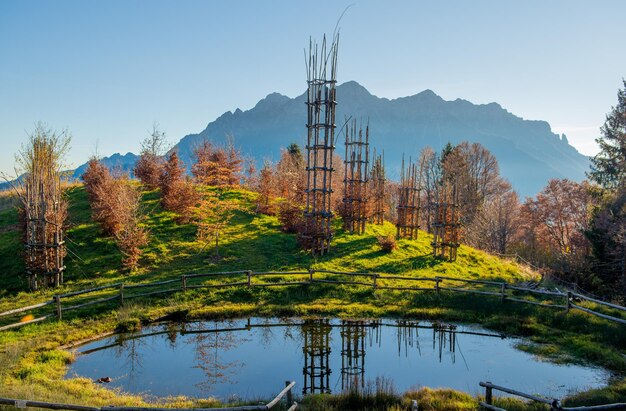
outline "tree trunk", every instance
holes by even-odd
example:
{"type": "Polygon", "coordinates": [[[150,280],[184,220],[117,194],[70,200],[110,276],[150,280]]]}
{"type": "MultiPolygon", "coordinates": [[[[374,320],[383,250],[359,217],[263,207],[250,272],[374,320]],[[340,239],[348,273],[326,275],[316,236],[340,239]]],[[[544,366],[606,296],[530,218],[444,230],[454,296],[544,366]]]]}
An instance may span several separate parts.
{"type": "Polygon", "coordinates": [[[219,231],[216,231],[215,238],[215,257],[219,257],[219,231]]]}

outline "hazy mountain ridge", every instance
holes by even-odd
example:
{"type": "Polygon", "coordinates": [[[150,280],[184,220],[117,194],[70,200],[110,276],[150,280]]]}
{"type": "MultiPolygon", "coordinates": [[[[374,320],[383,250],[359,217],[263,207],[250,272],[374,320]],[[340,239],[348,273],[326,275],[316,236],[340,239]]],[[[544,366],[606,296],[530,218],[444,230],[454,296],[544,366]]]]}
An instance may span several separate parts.
{"type": "MultiPolygon", "coordinates": [[[[525,120],[510,113],[496,103],[477,105],[465,100],[446,101],[429,89],[414,95],[390,100],[374,96],[358,83],[351,81],[337,87],[337,124],[339,130],[347,117],[354,115],[365,123],[369,117],[371,145],[385,151],[386,161],[393,176],[397,171],[403,153],[416,157],[422,148],[429,145],[438,151],[448,142],[457,143],[466,140],[483,144],[497,157],[503,174],[522,195],[534,195],[552,178],[584,179],[590,160],[550,130],[550,125],[546,121],[525,120]]],[[[187,135],[176,146],[184,159],[191,158],[194,146],[204,140],[223,141],[226,135],[233,135],[238,146],[258,159],[265,158],[278,159],[279,149],[294,141],[304,146],[306,136],[305,93],[292,99],[274,92],[260,101],[251,110],[227,112],[211,123],[200,133],[187,135]]],[[[337,141],[337,149],[342,153],[342,137],[337,141]]]]}
{"type": "MultiPolygon", "coordinates": [[[[430,146],[439,151],[448,141],[454,144],[464,141],[479,142],[489,149],[498,159],[502,173],[522,196],[534,195],[543,188],[550,178],[567,178],[579,181],[584,179],[590,160],[581,154],[564,139],[552,132],[547,121],[525,120],[512,114],[496,103],[477,105],[462,99],[446,101],[431,90],[426,90],[411,96],[389,99],[375,96],[357,82],[351,81],[337,86],[337,130],[341,129],[347,117],[353,116],[370,124],[370,142],[379,152],[384,149],[387,166],[392,178],[397,176],[402,155],[417,157],[422,148],[430,146]]],[[[174,147],[188,166],[193,162],[193,149],[205,139],[221,145],[230,134],[244,154],[252,156],[260,163],[264,158],[277,160],[281,149],[294,141],[304,147],[306,140],[306,93],[293,98],[272,92],[249,110],[228,111],[207,125],[203,131],[183,137],[174,147]]],[[[124,155],[117,154],[103,159],[107,166],[127,171],[132,169],[137,156],[131,153],[124,155]]],[[[337,152],[343,154],[343,135],[338,134],[337,152]]],[[[86,168],[86,163],[75,170],[74,176],[80,177],[86,168]]]]}

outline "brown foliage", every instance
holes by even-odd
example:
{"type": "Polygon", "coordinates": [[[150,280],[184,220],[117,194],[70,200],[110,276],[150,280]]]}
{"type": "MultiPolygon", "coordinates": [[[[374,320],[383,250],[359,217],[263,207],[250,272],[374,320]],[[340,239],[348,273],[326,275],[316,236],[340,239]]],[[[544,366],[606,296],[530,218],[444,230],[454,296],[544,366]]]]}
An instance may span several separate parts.
{"type": "Polygon", "coordinates": [[[243,159],[238,149],[236,149],[231,139],[229,139],[227,147],[225,148],[214,147],[211,143],[206,140],[194,150],[196,161],[192,166],[192,173],[198,182],[206,185],[220,187],[231,187],[239,185],[242,177],[243,159]]]}
{"type": "Polygon", "coordinates": [[[128,182],[124,180],[113,180],[118,187],[115,207],[116,215],[119,217],[120,227],[114,234],[118,246],[124,257],[122,261],[123,266],[131,270],[136,269],[142,252],[141,247],[148,245],[148,230],[140,225],[142,217],[140,210],[141,193],[139,189],[128,182]]]}
{"type": "Polygon", "coordinates": [[[396,240],[394,236],[378,236],[377,239],[378,244],[381,248],[381,250],[387,253],[391,252],[396,249],[397,249],[397,245],[396,240]]]}
{"type": "Polygon", "coordinates": [[[269,161],[265,161],[263,167],[259,172],[259,174],[255,188],[259,195],[257,201],[257,212],[268,215],[272,215],[276,214],[276,207],[274,202],[271,201],[276,197],[277,190],[276,187],[276,172],[273,166],[269,161]]]}
{"type": "Polygon", "coordinates": [[[200,202],[200,197],[193,182],[186,179],[183,179],[173,184],[168,193],[168,196],[162,198],[162,202],[164,209],[174,212],[178,214],[177,222],[181,224],[185,224],[190,222],[194,215],[194,207],[200,202]]]}
{"type": "Polygon", "coordinates": [[[22,174],[23,178],[12,181],[3,174],[5,179],[15,191],[20,201],[19,213],[22,232],[25,245],[24,261],[28,275],[30,288],[35,291],[40,286],[57,286],[63,283],[63,258],[66,253],[63,237],[67,215],[67,202],[63,195],[62,172],[64,156],[69,148],[70,136],[66,131],[59,133],[48,129],[45,125],[40,123],[16,156],[16,174],[22,174]]]}
{"type": "Polygon", "coordinates": [[[124,257],[122,264],[131,270],[136,268],[141,254],[141,248],[148,243],[148,231],[140,225],[142,217],[140,208],[141,198],[141,191],[128,180],[126,176],[113,177],[103,165],[97,159],[91,159],[84,177],[85,186],[88,193],[93,217],[95,221],[99,222],[105,234],[112,236],[115,240],[124,257]]]}
{"type": "Polygon", "coordinates": [[[87,168],[82,177],[86,191],[88,195],[90,203],[94,203],[96,187],[111,178],[108,168],[101,163],[97,158],[93,157],[88,162],[87,168]]]}
{"type": "Polygon", "coordinates": [[[534,253],[533,257],[537,263],[544,264],[564,273],[568,273],[581,268],[590,250],[589,242],[584,233],[588,230],[590,208],[592,201],[587,183],[578,183],[565,179],[554,179],[533,199],[528,198],[522,207],[522,237],[527,250],[534,253]]]}
{"type": "Polygon", "coordinates": [[[519,237],[520,215],[520,204],[517,194],[508,187],[503,188],[501,192],[491,197],[489,201],[484,203],[480,210],[465,231],[467,243],[478,246],[482,249],[491,252],[505,254],[509,252],[512,244],[519,237]]]}
{"type": "Polygon", "coordinates": [[[280,159],[276,166],[276,179],[275,184],[277,196],[288,200],[297,204],[304,204],[304,191],[306,187],[306,178],[305,161],[299,146],[292,144],[286,149],[282,150],[280,159]]]}
{"type": "Polygon", "coordinates": [[[135,176],[146,186],[152,189],[158,187],[163,165],[163,155],[165,151],[166,142],[165,138],[165,134],[159,131],[155,124],[153,130],[150,136],[143,140],[140,157],[135,166],[134,171],[135,176]]]}
{"type": "Polygon", "coordinates": [[[104,178],[96,184],[89,187],[88,191],[93,193],[90,200],[92,212],[92,218],[100,224],[104,233],[113,237],[121,228],[122,222],[122,211],[117,200],[121,197],[122,185],[119,180],[114,179],[110,174],[106,174],[104,178]]]}
{"type": "Polygon", "coordinates": [[[135,166],[134,171],[135,176],[146,186],[150,188],[156,188],[158,185],[162,167],[162,163],[159,158],[149,153],[142,153],[135,166]]]}
{"type": "Polygon", "coordinates": [[[214,242],[214,256],[220,259],[219,248],[219,242],[228,224],[234,216],[236,212],[241,210],[239,203],[226,197],[225,193],[218,191],[210,191],[205,194],[196,210],[197,214],[196,224],[198,228],[197,233],[197,240],[204,244],[203,249],[207,247],[214,242]]]}
{"type": "Polygon", "coordinates": [[[163,167],[159,181],[159,185],[161,189],[161,202],[164,209],[177,213],[180,217],[176,220],[180,223],[186,223],[190,221],[193,215],[193,208],[199,201],[199,196],[195,189],[193,183],[185,178],[185,169],[175,151],[169,155],[167,160],[163,167]]]}
{"type": "Polygon", "coordinates": [[[290,201],[286,200],[279,203],[278,218],[282,226],[282,230],[288,233],[294,233],[301,232],[304,224],[303,207],[290,201]]]}

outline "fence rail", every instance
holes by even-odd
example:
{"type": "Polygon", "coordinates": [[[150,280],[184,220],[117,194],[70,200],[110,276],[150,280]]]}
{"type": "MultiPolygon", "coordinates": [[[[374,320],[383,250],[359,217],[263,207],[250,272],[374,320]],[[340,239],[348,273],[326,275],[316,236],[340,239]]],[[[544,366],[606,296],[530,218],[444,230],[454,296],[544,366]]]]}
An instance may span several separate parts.
{"type": "Polygon", "coordinates": [[[542,397],[525,393],[512,389],[496,385],[490,382],[480,382],[479,385],[485,388],[485,400],[478,403],[484,408],[495,411],[507,411],[504,409],[493,405],[493,392],[494,390],[503,392],[549,406],[551,411],[591,411],[626,410],[626,403],[616,403],[592,406],[570,407],[562,407],[560,399],[542,397]]]}
{"type": "Polygon", "coordinates": [[[265,411],[271,409],[285,398],[288,411],[293,411],[297,409],[298,405],[293,399],[293,389],[295,385],[295,381],[286,381],[285,387],[276,397],[266,404],[262,405],[228,407],[218,408],[176,408],[154,407],[143,407],[111,406],[95,407],[79,405],[27,400],[4,398],[0,398],[0,405],[6,405],[13,406],[17,408],[30,408],[28,407],[58,410],[83,411],[265,411]]]}
{"type": "Polygon", "coordinates": [[[578,310],[603,319],[626,325],[626,319],[596,310],[600,305],[604,309],[626,312],[626,307],[576,293],[545,290],[530,288],[497,281],[457,278],[445,276],[421,277],[363,272],[344,272],[332,270],[316,270],[310,269],[291,271],[258,271],[245,270],[225,272],[185,274],[175,279],[136,284],[117,283],[55,295],[53,299],[25,307],[17,308],[0,313],[0,318],[32,311],[40,313],[40,309],[54,304],[54,313],[42,313],[37,318],[25,317],[22,321],[0,326],[0,331],[17,328],[29,324],[38,323],[50,318],[62,319],[63,313],[117,300],[122,306],[126,300],[182,292],[193,289],[240,287],[310,286],[316,284],[350,285],[371,287],[375,290],[410,291],[434,292],[438,295],[442,292],[464,293],[498,297],[503,303],[507,301],[563,310],[578,310]],[[580,305],[580,301],[591,303],[592,307],[580,305]],[[226,281],[212,280],[233,278],[230,282],[226,281]],[[296,280],[288,277],[307,277],[296,280]],[[90,297],[84,297],[91,293],[99,293],[90,297]],[[161,289],[171,284],[181,284],[161,289]],[[279,279],[275,281],[267,281],[271,278],[279,279]],[[211,282],[200,282],[206,278],[211,282]],[[522,298],[528,295],[534,299],[522,298]],[[78,301],[66,301],[70,299],[75,300],[78,296],[78,301]]]}

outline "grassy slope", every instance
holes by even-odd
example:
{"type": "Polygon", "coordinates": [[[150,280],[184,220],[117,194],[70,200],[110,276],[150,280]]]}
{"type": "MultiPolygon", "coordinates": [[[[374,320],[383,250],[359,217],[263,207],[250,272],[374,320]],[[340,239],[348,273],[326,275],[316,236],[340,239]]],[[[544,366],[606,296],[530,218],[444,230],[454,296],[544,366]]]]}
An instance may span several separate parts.
{"type": "MultiPolygon", "coordinates": [[[[281,232],[278,220],[274,217],[242,212],[237,214],[224,235],[220,252],[226,257],[217,263],[210,258],[212,249],[203,250],[202,245],[195,240],[195,228],[192,224],[182,225],[174,224],[175,214],[161,210],[158,203],[158,192],[147,192],[144,196],[144,207],[148,216],[146,224],[152,234],[150,244],[146,247],[139,271],[132,274],[132,281],[167,279],[187,273],[248,269],[257,270],[285,270],[313,268],[372,271],[386,273],[399,273],[420,276],[446,275],[456,277],[485,278],[515,281],[524,279],[521,268],[515,264],[465,246],[460,246],[458,260],[452,263],[439,261],[431,255],[431,236],[421,232],[419,241],[399,240],[399,249],[390,254],[383,253],[377,245],[376,236],[396,233],[394,226],[387,222],[384,226],[369,225],[365,236],[345,234],[337,225],[332,254],[316,259],[299,249],[295,236],[281,232]]],[[[65,278],[67,288],[77,288],[128,279],[130,275],[120,268],[121,255],[110,238],[102,238],[97,224],[91,221],[86,195],[81,186],[70,189],[70,228],[67,234],[70,255],[66,258],[67,270],[65,278]]],[[[16,257],[21,251],[17,229],[17,215],[14,209],[0,210],[0,279],[3,296],[8,297],[26,288],[21,262],[16,257]]],[[[253,193],[240,190],[229,193],[252,209],[253,193]]]]}
{"type": "MultiPolygon", "coordinates": [[[[175,311],[188,318],[257,314],[368,316],[407,316],[482,323],[491,328],[529,337],[540,345],[525,347],[540,355],[599,364],[621,372],[626,371],[626,334],[622,327],[579,313],[566,315],[557,311],[516,304],[499,304],[497,299],[481,299],[464,295],[444,295],[439,300],[430,294],[382,293],[363,287],[320,285],[310,289],[298,288],[204,290],[133,305],[119,311],[113,306],[75,313],[60,323],[52,322],[0,334],[0,367],[0,394],[11,396],[28,396],[94,404],[114,403],[143,404],[140,398],[115,396],[85,380],[59,381],[67,356],[56,348],[60,345],[124,325],[150,320],[175,311]]],[[[173,214],[160,210],[157,193],[148,191],[143,198],[152,239],[142,260],[142,269],[132,275],[121,270],[121,257],[112,240],[101,236],[97,225],[92,222],[85,193],[80,186],[69,191],[71,227],[67,235],[70,253],[67,259],[66,290],[125,280],[136,282],[172,278],[188,273],[241,269],[264,270],[288,270],[312,267],[342,270],[362,270],[420,276],[445,275],[459,277],[500,279],[513,282],[530,276],[521,267],[467,247],[460,247],[458,260],[453,263],[436,260],[430,254],[430,236],[421,233],[418,241],[400,240],[398,250],[390,254],[382,253],[376,244],[376,236],[394,233],[391,223],[381,227],[371,226],[363,237],[345,234],[338,228],[331,255],[315,259],[299,250],[295,236],[282,233],[276,218],[248,213],[238,213],[224,237],[221,252],[226,257],[217,264],[195,239],[195,228],[191,225],[175,225],[173,214]]],[[[0,310],[42,300],[52,292],[25,293],[18,256],[21,247],[16,229],[17,216],[13,208],[0,209],[0,282],[3,286],[0,310]]],[[[431,409],[472,409],[476,399],[444,393],[437,396],[425,391],[419,394],[435,403],[449,399],[456,405],[433,405],[431,409]]],[[[590,393],[573,401],[597,402],[624,397],[624,387],[614,384],[615,389],[590,393]]],[[[250,205],[254,194],[235,190],[231,195],[250,205]]],[[[173,399],[172,404],[189,404],[181,399],[173,399]]]]}

